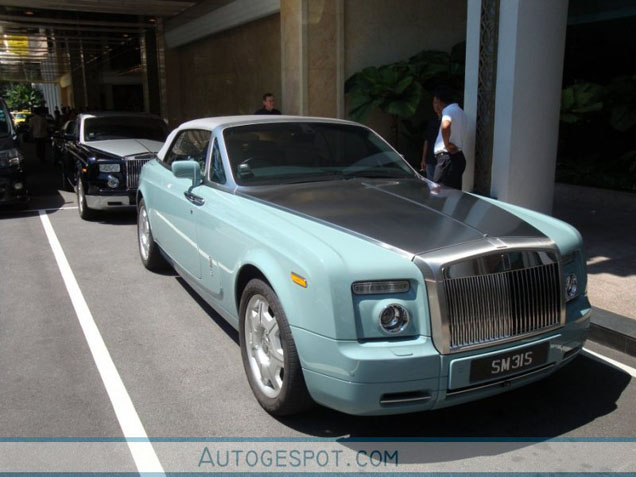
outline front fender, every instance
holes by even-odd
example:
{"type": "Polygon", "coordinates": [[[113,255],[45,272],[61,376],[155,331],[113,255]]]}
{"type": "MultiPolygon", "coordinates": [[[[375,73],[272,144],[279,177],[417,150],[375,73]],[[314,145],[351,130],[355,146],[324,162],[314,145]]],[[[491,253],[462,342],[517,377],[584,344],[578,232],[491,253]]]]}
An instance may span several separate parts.
{"type": "MultiPolygon", "coordinates": [[[[246,266],[252,266],[258,269],[264,276],[278,297],[287,317],[289,323],[292,328],[312,329],[315,317],[311,316],[320,310],[333,310],[330,294],[320,293],[320,285],[310,278],[305,266],[274,251],[263,248],[253,248],[248,250],[240,264],[239,271],[246,266]],[[304,288],[291,280],[291,272],[308,279],[308,286],[304,288]]],[[[237,296],[237,290],[239,273],[236,274],[232,296],[237,296]]],[[[316,276],[315,269],[312,276],[316,276]]]]}

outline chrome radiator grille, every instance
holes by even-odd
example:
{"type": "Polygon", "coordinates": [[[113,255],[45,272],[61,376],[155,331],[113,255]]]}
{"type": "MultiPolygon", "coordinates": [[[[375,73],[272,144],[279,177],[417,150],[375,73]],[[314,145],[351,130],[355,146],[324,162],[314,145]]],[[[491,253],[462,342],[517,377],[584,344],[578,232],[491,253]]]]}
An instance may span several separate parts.
{"type": "Polygon", "coordinates": [[[450,344],[451,350],[520,336],[556,326],[560,324],[561,304],[559,269],[557,262],[533,267],[487,274],[444,279],[444,288],[447,307],[450,344]]]}
{"type": "Polygon", "coordinates": [[[148,158],[132,158],[126,160],[126,168],[127,188],[132,189],[136,189],[138,186],[139,178],[143,165],[151,159],[148,158]]]}

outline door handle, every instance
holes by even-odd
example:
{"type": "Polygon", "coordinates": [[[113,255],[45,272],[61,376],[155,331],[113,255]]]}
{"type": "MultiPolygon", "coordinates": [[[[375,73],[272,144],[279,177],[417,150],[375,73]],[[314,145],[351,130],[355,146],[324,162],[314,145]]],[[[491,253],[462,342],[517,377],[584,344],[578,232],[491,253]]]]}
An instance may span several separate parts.
{"type": "Polygon", "coordinates": [[[192,192],[187,191],[183,193],[185,194],[184,195],[189,201],[198,206],[200,206],[204,205],[205,201],[205,199],[197,195],[192,193],[192,192]]]}

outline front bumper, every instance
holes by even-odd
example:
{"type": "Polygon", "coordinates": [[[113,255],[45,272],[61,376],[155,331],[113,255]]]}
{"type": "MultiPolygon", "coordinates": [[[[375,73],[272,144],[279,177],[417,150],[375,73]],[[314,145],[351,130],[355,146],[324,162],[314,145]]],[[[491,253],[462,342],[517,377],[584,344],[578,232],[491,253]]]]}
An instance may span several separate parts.
{"type": "Polygon", "coordinates": [[[135,192],[131,192],[124,195],[120,194],[86,195],[86,204],[90,209],[101,210],[124,209],[135,208],[135,192]]]}
{"type": "Polygon", "coordinates": [[[308,389],[315,402],[346,413],[358,415],[377,415],[407,413],[446,407],[479,399],[517,388],[544,378],[572,360],[581,350],[586,339],[590,322],[591,308],[585,296],[568,305],[568,320],[562,328],[515,342],[451,355],[440,355],[430,338],[421,336],[415,339],[395,342],[379,341],[362,342],[333,340],[298,328],[292,329],[308,389]],[[470,361],[492,353],[521,350],[542,341],[550,344],[546,362],[535,367],[494,380],[470,383],[466,370],[470,368],[470,361]]]}
{"type": "Polygon", "coordinates": [[[7,176],[0,176],[0,204],[23,204],[29,201],[29,196],[23,174],[11,174],[7,176]]]}

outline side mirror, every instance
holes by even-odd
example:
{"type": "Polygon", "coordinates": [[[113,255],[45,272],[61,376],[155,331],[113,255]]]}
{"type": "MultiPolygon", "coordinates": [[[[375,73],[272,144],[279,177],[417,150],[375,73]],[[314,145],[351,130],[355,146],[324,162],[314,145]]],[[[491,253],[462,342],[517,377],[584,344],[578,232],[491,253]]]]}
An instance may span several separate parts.
{"type": "Polygon", "coordinates": [[[185,160],[183,161],[174,161],[171,166],[171,169],[175,177],[182,178],[187,178],[192,180],[192,187],[198,186],[201,182],[201,172],[199,163],[195,161],[191,160],[185,160]]]}
{"type": "Polygon", "coordinates": [[[77,136],[73,134],[71,134],[65,133],[63,136],[65,140],[72,141],[77,141],[77,136]]]}

